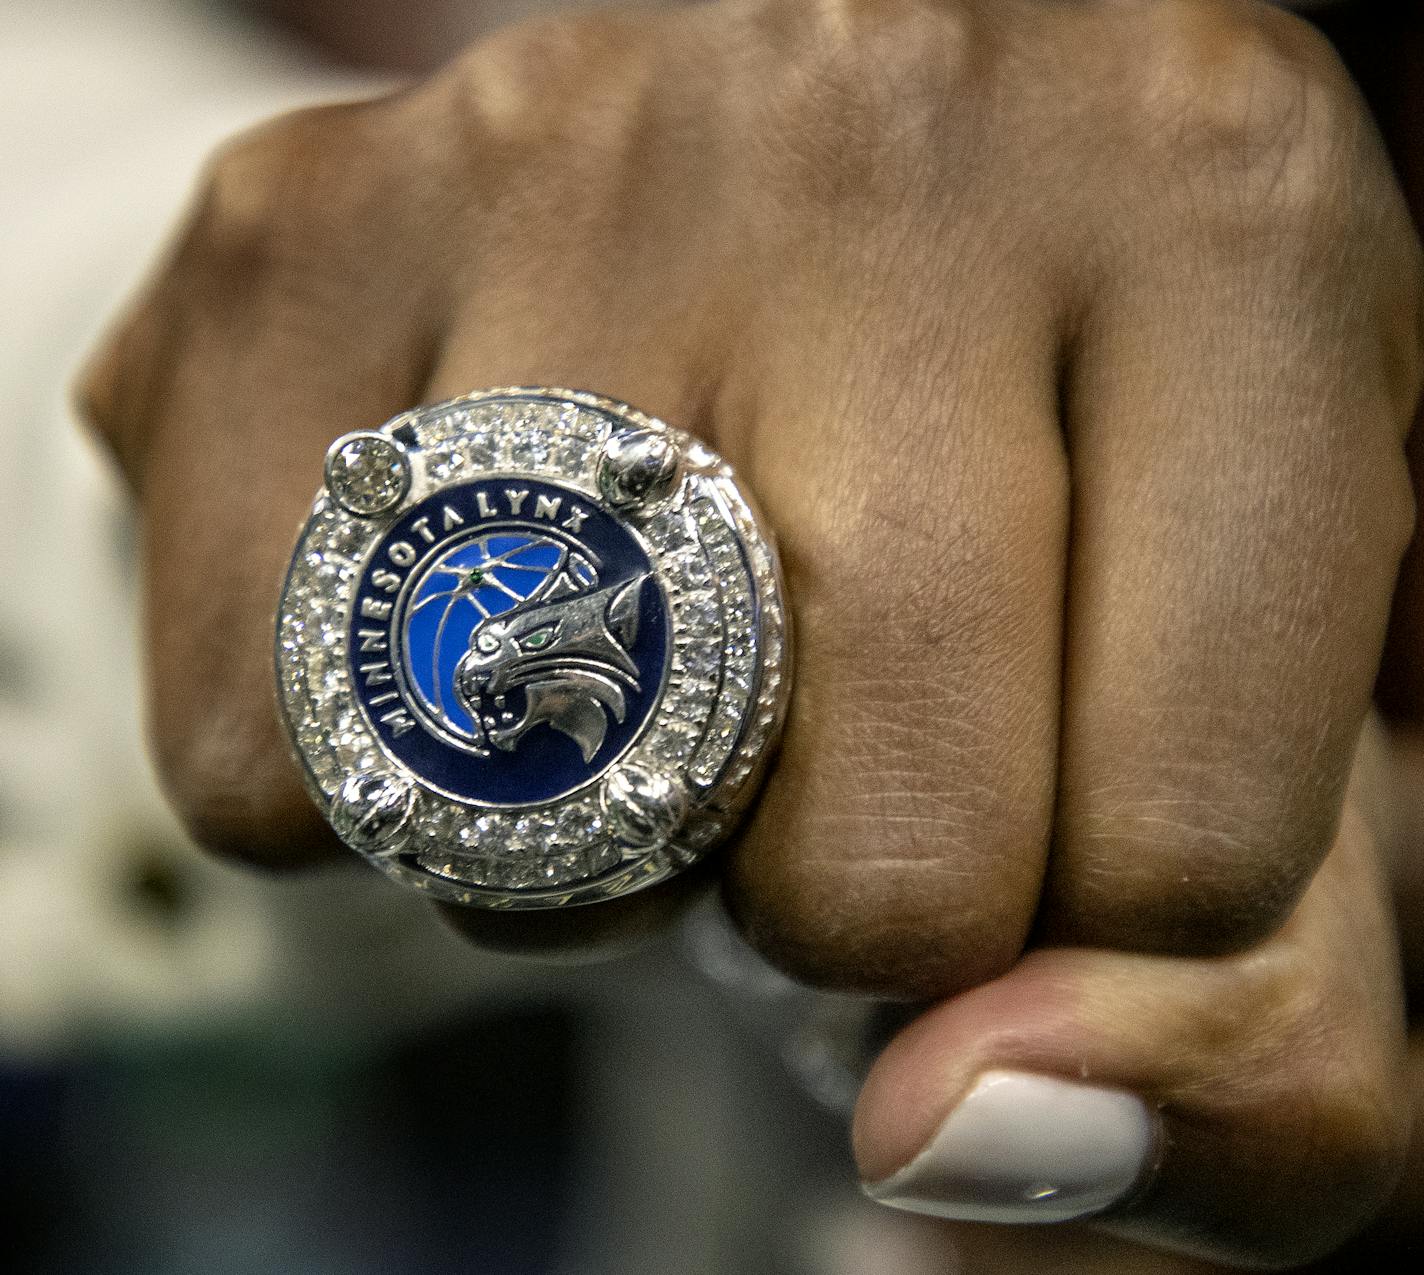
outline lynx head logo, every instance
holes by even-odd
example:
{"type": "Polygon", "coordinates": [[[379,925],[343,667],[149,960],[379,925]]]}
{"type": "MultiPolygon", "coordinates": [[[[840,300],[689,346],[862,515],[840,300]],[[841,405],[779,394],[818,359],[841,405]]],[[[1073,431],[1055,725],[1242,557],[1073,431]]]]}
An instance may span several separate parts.
{"type": "Polygon", "coordinates": [[[635,530],[580,492],[542,479],[489,477],[441,489],[411,507],[387,529],[366,558],[348,637],[351,682],[384,751],[434,791],[482,806],[518,806],[551,801],[591,784],[640,738],[662,698],[671,657],[671,614],[655,560],[635,530]]]}
{"type": "Polygon", "coordinates": [[[484,620],[472,631],[469,648],[455,668],[454,694],[471,719],[480,723],[489,742],[501,750],[513,751],[529,731],[544,722],[576,741],[585,762],[591,761],[605,740],[610,715],[621,724],[627,712],[627,695],[639,691],[638,669],[629,652],[636,638],[642,592],[649,577],[644,574],[618,584],[552,600],[529,603],[484,620]],[[514,690],[523,691],[523,713],[517,717],[505,707],[507,695],[514,690]]]}

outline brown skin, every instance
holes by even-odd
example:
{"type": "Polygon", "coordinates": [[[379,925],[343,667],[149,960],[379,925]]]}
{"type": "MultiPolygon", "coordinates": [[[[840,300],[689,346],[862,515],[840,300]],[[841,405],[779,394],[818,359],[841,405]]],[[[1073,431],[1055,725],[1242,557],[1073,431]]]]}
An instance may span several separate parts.
{"type": "MultiPolygon", "coordinates": [[[[330,438],[419,402],[490,384],[571,384],[613,394],[701,433],[738,466],[777,527],[798,627],[797,686],[781,761],[723,873],[727,901],[751,940],[796,975],[824,986],[913,1000],[952,997],[892,1045],[865,1094],[856,1132],[862,1170],[873,1177],[904,1161],[982,1065],[1026,1064],[1137,1088],[1185,1130],[1125,1230],[1146,1242],[1277,1265],[1323,1252],[1361,1222],[1390,1185],[1406,1140],[1396,964],[1365,819],[1339,820],[1414,511],[1403,447],[1421,379],[1419,258],[1407,213],[1362,102],[1325,41],[1289,15],[1246,0],[900,0],[826,7],[801,0],[753,1],[546,22],[505,32],[406,94],[285,118],[222,153],[173,255],[92,364],[81,397],[138,491],[143,513],[153,733],[162,776],[198,840],[272,866],[324,858],[334,847],[297,783],[273,709],[269,626],[279,579],[330,438]]],[[[652,894],[607,915],[460,919],[476,939],[565,947],[657,921],[668,900],[652,894]]]]}
{"type": "MultiPolygon", "coordinates": [[[[1286,927],[1247,953],[1225,958],[1173,958],[1082,949],[1044,948],[1027,954],[1007,976],[936,1006],[899,1035],[877,1062],[860,1098],[855,1127],[857,1162],[871,1180],[889,1173],[926,1141],[949,1108],[983,1070],[1004,1067],[1084,1079],[1137,1092],[1161,1113],[1166,1148],[1156,1181],[1126,1212],[1098,1224],[1103,1235],[1075,1240],[1099,1255],[1105,1271],[1124,1237],[1208,1259],[1271,1267],[1293,1266],[1326,1251],[1371,1217],[1396,1179],[1408,1134],[1405,1083],[1399,1071],[1400,1011],[1388,905],[1371,828],[1352,802],[1333,851],[1286,927]]],[[[1060,1240],[988,1227],[958,1227],[953,1238],[987,1264],[970,1270],[1035,1271],[1060,1240]]],[[[1179,1270],[1177,1261],[1137,1252],[1127,1269],[1148,1272],[1179,1270]]]]}

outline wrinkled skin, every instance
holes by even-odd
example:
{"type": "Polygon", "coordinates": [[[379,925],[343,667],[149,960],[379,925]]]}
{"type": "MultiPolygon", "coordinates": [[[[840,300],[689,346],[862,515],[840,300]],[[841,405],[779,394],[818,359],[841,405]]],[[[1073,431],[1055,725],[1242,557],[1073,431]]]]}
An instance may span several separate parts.
{"type": "MultiPolygon", "coordinates": [[[[1317,1257],[1364,1223],[1392,1189],[1409,1138],[1401,995],[1379,846],[1395,837],[1397,759],[1382,735],[1356,757],[1414,509],[1404,449],[1421,377],[1419,259],[1407,212],[1363,102],[1327,43],[1297,19],[1247,0],[893,0],[835,5],[759,0],[554,21],[507,31],[400,96],[280,119],[221,153],[171,257],[90,366],[81,398],[136,488],[143,513],[153,736],[164,783],[197,838],[217,851],[276,866],[334,852],[289,762],[273,710],[269,623],[283,566],[331,437],[414,404],[490,384],[566,384],[610,393],[700,433],[738,465],[777,528],[798,625],[798,683],[781,759],[749,828],[721,865],[727,902],[751,941],[795,975],[825,987],[939,1003],[894,1041],[868,1081],[855,1128],[860,1171],[873,1179],[904,1163],[985,1065],[1026,1067],[1131,1088],[1159,1107],[1171,1137],[1156,1184],[1107,1230],[1214,1261],[1285,1265],[1317,1257]]],[[[472,938],[499,945],[566,947],[620,939],[664,920],[679,890],[553,917],[459,915],[472,938]]],[[[1155,1269],[1157,1259],[1101,1240],[959,1229],[955,1243],[998,1247],[983,1269],[1066,1269],[1155,1269]]]]}

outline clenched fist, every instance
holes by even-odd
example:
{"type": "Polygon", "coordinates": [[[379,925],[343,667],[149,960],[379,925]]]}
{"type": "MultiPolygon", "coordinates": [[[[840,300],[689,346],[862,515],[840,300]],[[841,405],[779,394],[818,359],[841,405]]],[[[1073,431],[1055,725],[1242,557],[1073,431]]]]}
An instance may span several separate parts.
{"type": "MultiPolygon", "coordinates": [[[[573,385],[612,394],[704,435],[750,482],[778,533],[798,628],[797,686],[781,758],[754,817],[723,863],[728,904],[751,939],[791,972],[823,986],[903,998],[948,998],[890,1047],[862,1100],[856,1151],[872,1181],[914,1163],[890,1193],[930,1212],[1012,1220],[1103,1209],[1119,1231],[1226,1259],[1281,1263],[1319,1253],[1360,1222],[1387,1187],[1402,1144],[1395,962],[1369,825],[1346,796],[1413,509],[1403,448],[1422,374],[1419,263],[1406,212],[1365,111],[1327,45],[1296,19],[1247,0],[871,0],[846,4],[742,0],[662,13],[617,13],[515,28],[396,97],[290,116],[232,144],[217,160],[173,255],[94,362],[82,398],[137,490],[143,511],[153,735],[166,786],[200,841],[273,864],[323,855],[330,845],[290,763],[272,705],[271,618],[285,561],[330,439],[418,403],[490,384],[573,385]],[[1008,1162],[977,1177],[916,1156],[983,1073],[1056,1077],[1068,1108],[1106,1092],[1134,1111],[1110,1175],[1035,1198],[1008,1162]]],[[[466,917],[466,929],[497,943],[641,926],[667,903],[659,891],[565,917],[466,917]]],[[[1076,1136],[1069,1110],[1026,1129],[1000,1111],[991,1145],[1076,1136]]]]}

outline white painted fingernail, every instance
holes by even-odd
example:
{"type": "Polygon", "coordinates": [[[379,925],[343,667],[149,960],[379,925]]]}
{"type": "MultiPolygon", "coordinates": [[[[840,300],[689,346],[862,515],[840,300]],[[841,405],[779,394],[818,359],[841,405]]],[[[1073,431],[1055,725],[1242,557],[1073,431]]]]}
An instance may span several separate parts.
{"type": "Polygon", "coordinates": [[[999,1223],[1061,1222],[1099,1212],[1122,1200],[1139,1184],[1154,1159],[1158,1121],[1141,1099],[1125,1091],[1100,1088],[1046,1076],[1009,1071],[988,1071],[952,1111],[924,1149],[904,1168],[864,1189],[873,1200],[898,1208],[957,1220],[999,1223]]]}

